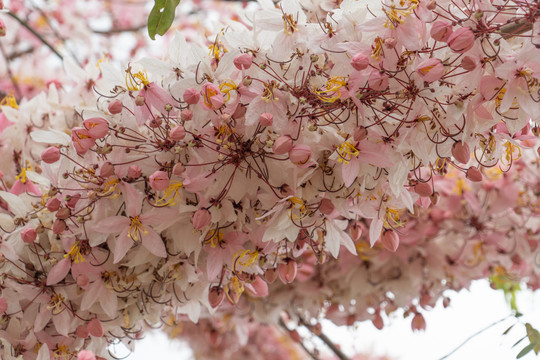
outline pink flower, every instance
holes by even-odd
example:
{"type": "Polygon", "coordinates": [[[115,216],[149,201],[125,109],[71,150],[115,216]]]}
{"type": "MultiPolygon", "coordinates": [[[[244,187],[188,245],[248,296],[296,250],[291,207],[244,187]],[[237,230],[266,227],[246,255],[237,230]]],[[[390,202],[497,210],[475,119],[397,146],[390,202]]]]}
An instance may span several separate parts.
{"type": "Polygon", "coordinates": [[[50,164],[54,163],[60,159],[60,151],[57,147],[53,146],[49,147],[42,152],[41,157],[42,161],[46,163],[50,164]]]}
{"type": "Polygon", "coordinates": [[[92,351],[88,350],[81,350],[83,351],[79,351],[77,355],[77,360],[96,360],[96,357],[92,351]]]}
{"type": "Polygon", "coordinates": [[[300,166],[306,165],[311,158],[312,152],[310,146],[303,144],[297,144],[299,145],[294,145],[290,151],[289,152],[289,158],[295,165],[300,166]]]}
{"type": "Polygon", "coordinates": [[[89,149],[95,145],[95,138],[91,136],[89,131],[85,128],[77,127],[73,127],[71,138],[75,149],[78,154],[85,154],[89,149]]]}
{"type": "Polygon", "coordinates": [[[246,53],[238,55],[234,58],[233,62],[235,66],[238,70],[246,70],[250,68],[253,60],[251,55],[246,53]]]}
{"type": "Polygon", "coordinates": [[[211,83],[207,83],[202,86],[201,94],[203,98],[203,107],[209,110],[216,110],[222,107],[225,101],[222,94],[220,88],[216,85],[211,83]]]}
{"type": "Polygon", "coordinates": [[[162,224],[170,216],[176,212],[170,209],[165,210],[161,209],[152,211],[147,213],[141,213],[142,202],[144,197],[133,185],[126,183],[121,184],[126,207],[126,216],[112,216],[98,221],[94,226],[94,231],[106,234],[119,233],[113,253],[114,255],[114,263],[120,262],[135,243],[140,243],[152,254],[159,257],[166,257],[167,253],[163,241],[160,236],[151,226],[162,224]]]}
{"type": "Polygon", "coordinates": [[[105,137],[109,130],[108,121],[102,118],[97,117],[84,120],[83,125],[88,131],[89,135],[95,139],[99,139],[105,137]]]}
{"type": "Polygon", "coordinates": [[[430,58],[420,63],[416,68],[416,72],[421,76],[424,81],[428,82],[432,82],[440,79],[444,74],[445,70],[444,66],[440,60],[436,58],[430,58]]]}

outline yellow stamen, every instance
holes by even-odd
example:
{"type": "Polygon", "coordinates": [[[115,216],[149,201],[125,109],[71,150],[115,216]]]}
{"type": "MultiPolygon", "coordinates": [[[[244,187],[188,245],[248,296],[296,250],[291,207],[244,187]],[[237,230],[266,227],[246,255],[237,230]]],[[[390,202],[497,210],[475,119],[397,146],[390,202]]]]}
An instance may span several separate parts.
{"type": "Polygon", "coordinates": [[[236,303],[240,297],[240,296],[244,291],[244,285],[237,277],[233,277],[230,281],[225,287],[225,293],[228,298],[231,302],[236,303]],[[235,298],[231,298],[230,293],[231,291],[235,293],[235,298]]]}
{"type": "MultiPolygon", "coordinates": [[[[224,54],[228,52],[228,51],[224,46],[218,39],[219,39],[219,34],[218,34],[213,44],[209,46],[209,55],[213,56],[216,60],[219,60],[222,56],[224,54]]],[[[223,30],[220,32],[223,33],[223,30]]]]}
{"type": "Polygon", "coordinates": [[[147,234],[148,232],[144,226],[139,219],[139,215],[135,217],[129,217],[131,222],[130,227],[128,233],[128,237],[130,237],[133,241],[137,242],[141,241],[142,237],[143,234],[147,234]]]}
{"type": "Polygon", "coordinates": [[[53,355],[55,359],[67,360],[72,359],[74,355],[71,352],[69,346],[65,345],[57,345],[57,348],[53,351],[53,355]]]}
{"type": "Polygon", "coordinates": [[[10,93],[3,98],[0,102],[0,106],[8,106],[15,109],[18,109],[18,105],[15,97],[12,91],[10,91],[10,93]]]}
{"type": "Polygon", "coordinates": [[[305,218],[309,215],[309,212],[306,206],[304,201],[300,198],[296,197],[292,197],[287,200],[293,205],[290,208],[290,213],[289,217],[290,217],[292,221],[297,219],[301,220],[305,218]],[[293,214],[293,209],[298,209],[299,213],[299,215],[293,214]]]}
{"type": "Polygon", "coordinates": [[[224,235],[221,229],[219,229],[216,233],[216,229],[211,229],[207,234],[204,242],[205,244],[209,244],[212,248],[214,248],[223,241],[223,237],[224,235]]]}
{"type": "Polygon", "coordinates": [[[346,80],[342,77],[338,76],[334,76],[327,80],[327,83],[324,90],[314,89],[315,94],[323,101],[332,103],[339,99],[341,96],[340,88],[346,86],[346,80]]]}
{"type": "Polygon", "coordinates": [[[237,90],[237,86],[232,80],[228,80],[219,85],[219,87],[222,93],[226,95],[224,95],[224,100],[225,102],[229,101],[231,97],[230,93],[231,91],[235,91],[237,90]]]}
{"type": "Polygon", "coordinates": [[[470,188],[464,178],[458,178],[457,177],[455,186],[452,191],[456,194],[458,195],[462,195],[464,191],[466,191],[470,190],[470,188]]]}
{"type": "Polygon", "coordinates": [[[47,306],[47,310],[51,311],[53,315],[56,315],[61,313],[64,309],[64,304],[65,298],[60,294],[53,294],[47,306]]]}
{"type": "Polygon", "coordinates": [[[218,94],[218,91],[213,87],[206,87],[204,92],[203,95],[203,101],[207,107],[211,108],[209,109],[214,109],[214,105],[212,104],[211,99],[212,97],[218,94]]]}
{"type": "Polygon", "coordinates": [[[66,258],[70,257],[74,263],[84,262],[85,260],[81,252],[80,243],[79,241],[76,241],[71,247],[69,252],[63,256],[66,258]]]}
{"type": "Polygon", "coordinates": [[[279,100],[276,95],[275,96],[274,90],[277,86],[277,84],[273,81],[268,82],[270,83],[265,83],[264,85],[265,87],[261,96],[262,99],[266,102],[274,101],[278,101],[279,100]]]}
{"type": "Polygon", "coordinates": [[[173,206],[179,203],[181,197],[180,190],[183,186],[183,183],[179,181],[171,181],[169,186],[164,190],[164,195],[156,201],[154,205],[160,207],[169,206],[173,206]]]}
{"type": "Polygon", "coordinates": [[[383,53],[383,45],[385,41],[384,39],[380,37],[376,37],[372,46],[372,52],[371,57],[378,61],[379,61],[381,56],[383,53]]]}
{"type": "Polygon", "coordinates": [[[31,169],[26,168],[22,168],[20,173],[14,178],[24,184],[27,182],[27,178],[26,171],[31,169]]]}
{"type": "Polygon", "coordinates": [[[126,83],[126,86],[129,91],[136,91],[140,90],[144,87],[145,87],[150,83],[148,80],[147,73],[143,71],[140,71],[136,73],[135,74],[131,73],[131,67],[127,67],[129,68],[125,71],[126,73],[125,79],[126,83]]]}
{"type": "Polygon", "coordinates": [[[239,271],[241,272],[242,271],[256,262],[258,258],[259,252],[256,250],[252,251],[248,250],[241,250],[237,252],[236,252],[233,257],[233,262],[234,266],[233,267],[235,272],[239,271]],[[237,264],[243,268],[239,269],[237,268],[237,264]]]}
{"type": "Polygon", "coordinates": [[[292,15],[286,14],[285,14],[281,17],[283,18],[284,32],[287,35],[292,35],[293,33],[298,31],[297,22],[293,19],[292,15]]]}
{"type": "Polygon", "coordinates": [[[405,225],[407,221],[402,221],[400,218],[400,210],[392,208],[387,208],[386,211],[385,216],[383,220],[384,227],[388,229],[389,228],[401,227],[405,225]]]}
{"type": "Polygon", "coordinates": [[[504,153],[501,157],[501,161],[504,165],[504,160],[506,160],[506,165],[510,165],[513,161],[519,159],[521,156],[521,150],[519,146],[507,141],[504,145],[505,151],[504,149],[505,156],[504,153]]]}
{"type": "Polygon", "coordinates": [[[352,159],[353,157],[357,157],[359,154],[359,150],[350,142],[346,141],[341,144],[336,150],[339,156],[337,160],[340,163],[348,164],[352,159]]]}
{"type": "Polygon", "coordinates": [[[406,17],[414,12],[418,5],[418,0],[412,0],[408,1],[400,0],[399,7],[395,5],[393,1],[391,5],[387,8],[383,8],[383,11],[386,15],[388,19],[384,26],[388,28],[393,29],[400,24],[404,23],[406,17]]]}

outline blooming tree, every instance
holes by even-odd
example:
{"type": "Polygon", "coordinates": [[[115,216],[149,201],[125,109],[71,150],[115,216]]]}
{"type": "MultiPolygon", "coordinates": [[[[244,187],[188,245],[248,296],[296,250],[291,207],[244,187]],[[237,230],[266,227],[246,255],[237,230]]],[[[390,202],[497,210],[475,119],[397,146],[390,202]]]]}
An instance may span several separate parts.
{"type": "MultiPolygon", "coordinates": [[[[109,359],[108,345],[120,341],[131,349],[147,327],[162,326],[170,336],[187,339],[199,358],[280,358],[320,355],[305,346],[294,326],[304,326],[328,344],[338,358],[347,358],[321,331],[322,318],[341,325],[369,319],[378,330],[385,326],[386,315],[403,308],[415,331],[427,327],[422,313],[443,296],[444,290],[467,288],[472,280],[486,278],[513,297],[521,281],[534,290],[540,286],[538,259],[540,203],[538,137],[540,130],[540,11],[536,1],[385,0],[373,7],[354,0],[288,0],[276,4],[269,0],[241,8],[222,3],[195,2],[179,12],[185,24],[162,39],[167,48],[155,49],[146,32],[147,7],[137,1],[63,1],[44,6],[12,0],[0,19],[0,48],[4,57],[0,122],[1,163],[0,218],[0,334],[4,359],[109,359]],[[221,26],[204,22],[218,6],[221,26]]],[[[178,2],[156,1],[147,25],[151,37],[167,32],[178,2]]],[[[540,334],[527,324],[530,343],[523,351],[540,351],[540,334]]]]}

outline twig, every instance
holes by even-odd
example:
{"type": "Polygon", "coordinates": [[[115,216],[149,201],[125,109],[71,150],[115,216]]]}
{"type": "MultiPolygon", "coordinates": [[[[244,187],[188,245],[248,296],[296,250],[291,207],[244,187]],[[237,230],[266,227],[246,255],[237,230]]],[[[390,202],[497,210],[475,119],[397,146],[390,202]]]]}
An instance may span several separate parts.
{"type": "Polygon", "coordinates": [[[22,93],[17,82],[16,81],[10,66],[10,60],[1,42],[0,43],[0,50],[6,62],[6,70],[15,90],[17,97],[20,100],[22,97],[22,93]]]}
{"type": "Polygon", "coordinates": [[[29,31],[40,41],[46,46],[58,57],[62,60],[63,60],[63,56],[45,39],[23,20],[20,18],[15,14],[8,10],[7,14],[17,21],[25,28],[29,31]]]}
{"type": "MultiPolygon", "coordinates": [[[[303,342],[300,342],[300,344],[306,353],[310,355],[311,359],[315,360],[319,360],[317,356],[314,354],[308,349],[307,348],[303,342]]],[[[285,331],[290,332],[290,331],[286,325],[280,317],[279,322],[279,324],[285,331]]]]}
{"type": "Polygon", "coordinates": [[[478,331],[470,336],[466,339],[459,345],[451,351],[451,352],[440,358],[437,360],[442,360],[446,359],[461,348],[462,347],[468,342],[485,331],[498,324],[504,321],[513,316],[514,315],[510,314],[503,318],[496,321],[484,328],[478,331]]]}
{"type": "Polygon", "coordinates": [[[115,28],[108,30],[92,30],[94,33],[102,35],[109,35],[121,33],[126,32],[136,32],[145,29],[147,25],[143,24],[138,26],[126,28],[115,28]]]}
{"type": "Polygon", "coordinates": [[[299,320],[301,324],[305,327],[313,334],[323,341],[335,354],[340,360],[350,360],[332,341],[323,333],[318,334],[313,331],[311,326],[308,324],[299,316],[299,320]]]}

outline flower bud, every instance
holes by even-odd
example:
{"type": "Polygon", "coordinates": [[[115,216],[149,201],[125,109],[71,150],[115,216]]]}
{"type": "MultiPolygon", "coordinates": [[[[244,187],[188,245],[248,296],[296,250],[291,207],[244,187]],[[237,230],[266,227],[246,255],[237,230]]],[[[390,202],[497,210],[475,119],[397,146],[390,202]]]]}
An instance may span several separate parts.
{"type": "Polygon", "coordinates": [[[181,176],[184,172],[185,170],[185,166],[181,163],[176,163],[173,168],[172,171],[173,174],[177,176],[181,176]]]}
{"type": "Polygon", "coordinates": [[[460,163],[465,164],[469,162],[471,156],[469,147],[467,143],[464,143],[460,141],[453,144],[452,149],[451,151],[454,158],[460,163]]]}
{"type": "Polygon", "coordinates": [[[468,71],[472,71],[473,70],[478,66],[478,62],[477,58],[473,56],[468,55],[464,57],[461,62],[461,66],[464,70],[468,71]]]}
{"type": "Polygon", "coordinates": [[[424,331],[426,328],[426,323],[424,318],[422,314],[418,313],[416,313],[411,323],[411,327],[413,331],[424,331]]]}
{"type": "Polygon", "coordinates": [[[188,109],[184,109],[183,111],[182,109],[180,116],[181,116],[181,120],[185,122],[190,120],[193,118],[193,114],[192,110],[188,109]]]}
{"type": "Polygon", "coordinates": [[[466,177],[466,178],[473,182],[480,182],[483,180],[483,176],[479,169],[475,167],[471,167],[467,170],[466,177]]]}
{"type": "Polygon", "coordinates": [[[140,177],[142,173],[142,169],[137,165],[131,165],[130,167],[129,165],[128,171],[127,173],[129,178],[136,179],[140,177]]]}
{"type": "Polygon", "coordinates": [[[311,158],[312,153],[311,149],[308,145],[302,144],[298,144],[300,145],[294,145],[290,151],[289,152],[289,158],[295,165],[300,166],[305,165],[311,158]]]}
{"type": "Polygon", "coordinates": [[[429,183],[419,182],[414,187],[414,191],[419,195],[422,197],[428,197],[432,195],[433,191],[431,186],[429,183]]]}
{"type": "Polygon", "coordinates": [[[87,129],[90,136],[95,139],[100,139],[107,135],[109,128],[108,121],[105,119],[97,117],[93,118],[87,119],[83,121],[83,126],[87,129]]]}
{"type": "Polygon", "coordinates": [[[263,126],[271,126],[273,123],[273,114],[264,112],[260,115],[258,121],[259,119],[259,123],[263,126]]]}
{"type": "MultiPolygon", "coordinates": [[[[257,276],[256,275],[254,281],[250,284],[254,291],[250,291],[251,294],[255,297],[265,297],[269,295],[268,285],[261,277],[257,276]]],[[[247,286],[246,289],[248,289],[247,286]]]]}
{"type": "Polygon", "coordinates": [[[62,208],[58,210],[56,214],[56,218],[62,220],[68,219],[71,215],[71,210],[68,208],[62,208]]]}
{"type": "Polygon", "coordinates": [[[233,63],[238,70],[246,69],[244,70],[246,70],[250,68],[252,64],[253,60],[251,55],[246,53],[235,56],[233,63]]]}
{"type": "Polygon", "coordinates": [[[88,338],[89,334],[88,330],[86,325],[79,325],[76,329],[75,333],[77,337],[81,339],[85,339],[88,338]]]}
{"type": "Polygon", "coordinates": [[[47,148],[42,152],[41,157],[42,161],[46,163],[50,164],[54,163],[60,159],[60,151],[57,147],[53,146],[47,148]]]}
{"type": "Polygon", "coordinates": [[[145,102],[145,100],[144,96],[141,96],[139,95],[135,97],[135,105],[141,107],[139,106],[144,106],[145,102]]]}
{"type": "Polygon", "coordinates": [[[115,100],[108,104],[108,110],[112,115],[121,113],[123,109],[123,105],[121,101],[119,100],[115,100]]]}
{"type": "Polygon", "coordinates": [[[60,207],[61,203],[59,199],[57,198],[52,198],[48,200],[45,206],[46,206],[47,210],[48,210],[51,212],[57,211],[60,207]]]}
{"type": "Polygon", "coordinates": [[[183,94],[183,98],[186,103],[190,105],[194,105],[198,103],[200,98],[200,94],[199,93],[196,89],[192,88],[189,88],[185,90],[183,94]]]}
{"type": "Polygon", "coordinates": [[[384,326],[384,322],[381,315],[380,316],[380,312],[376,312],[373,319],[372,320],[372,324],[379,330],[381,330],[384,326]]]}
{"type": "Polygon", "coordinates": [[[152,188],[153,189],[157,191],[162,191],[168,188],[170,183],[170,180],[167,173],[163,171],[156,171],[150,176],[149,180],[149,184],[152,188]]]}
{"type": "Polygon", "coordinates": [[[334,205],[330,199],[322,199],[319,206],[319,210],[322,214],[326,215],[330,215],[335,209],[335,207],[334,205]]]}
{"type": "Polygon", "coordinates": [[[278,270],[278,274],[281,281],[286,284],[292,283],[296,277],[297,271],[297,264],[295,260],[291,259],[285,259],[285,262],[279,264],[278,270]]]}
{"type": "Polygon", "coordinates": [[[275,141],[272,149],[275,154],[280,155],[284,154],[288,152],[292,149],[293,145],[293,141],[291,137],[287,135],[282,135],[275,141]]]}
{"type": "Polygon", "coordinates": [[[416,67],[416,71],[422,78],[426,82],[432,82],[440,79],[444,74],[445,70],[444,66],[440,60],[436,58],[431,58],[422,62],[416,67]]]}
{"type": "Polygon", "coordinates": [[[110,177],[110,176],[114,175],[114,167],[111,162],[107,161],[101,165],[100,172],[100,176],[104,178],[110,177]]]}
{"type": "Polygon", "coordinates": [[[387,38],[386,38],[384,42],[384,46],[389,49],[394,49],[397,44],[397,40],[395,38],[391,37],[387,38]]]}
{"type": "Polygon", "coordinates": [[[355,222],[349,229],[349,233],[353,241],[357,241],[360,239],[364,229],[360,222],[355,222]]]}
{"type": "Polygon", "coordinates": [[[97,359],[95,355],[92,351],[88,350],[82,350],[78,352],[77,356],[77,360],[95,360],[97,359]]]}
{"type": "Polygon", "coordinates": [[[71,138],[75,149],[78,154],[85,154],[95,143],[95,138],[90,135],[89,131],[85,128],[77,127],[73,127],[71,138]]]}
{"type": "Polygon", "coordinates": [[[184,139],[186,135],[186,132],[184,126],[180,125],[176,126],[170,131],[170,138],[175,141],[180,141],[184,139]]]}
{"type": "Polygon", "coordinates": [[[474,44],[475,40],[475,36],[471,28],[467,27],[461,27],[452,33],[449,37],[447,43],[451,50],[458,53],[463,53],[472,48],[474,44]]]}
{"type": "Polygon", "coordinates": [[[370,62],[370,58],[364,54],[362,53],[358,53],[352,57],[350,63],[352,67],[356,70],[360,71],[365,69],[369,66],[370,62]]]}
{"type": "Polygon", "coordinates": [[[192,221],[193,225],[196,230],[200,230],[207,226],[211,223],[212,217],[209,211],[205,209],[199,209],[194,213],[192,217],[192,221]]]}
{"type": "Polygon", "coordinates": [[[430,34],[433,39],[437,41],[441,41],[446,42],[453,31],[451,23],[445,20],[438,20],[433,23],[433,24],[431,28],[430,34]]]}
{"type": "Polygon", "coordinates": [[[57,235],[61,234],[66,228],[66,224],[64,220],[56,219],[53,224],[53,233],[57,235]]]}
{"type": "Polygon", "coordinates": [[[359,142],[363,140],[367,137],[368,132],[366,128],[363,126],[359,126],[357,127],[356,127],[353,134],[353,138],[355,142],[359,142]]]}
{"type": "Polygon", "coordinates": [[[437,5],[437,4],[435,0],[429,0],[426,5],[426,8],[429,10],[435,10],[437,5]]]}
{"type": "Polygon", "coordinates": [[[96,318],[93,319],[88,322],[87,327],[89,334],[95,337],[102,337],[104,334],[104,330],[102,325],[100,321],[96,318]]]}
{"type": "Polygon", "coordinates": [[[390,251],[391,252],[395,252],[397,249],[399,245],[399,235],[393,230],[385,230],[382,236],[381,237],[381,241],[386,250],[390,251]]]}
{"type": "Polygon", "coordinates": [[[265,279],[269,284],[273,283],[276,279],[278,275],[278,271],[277,273],[276,269],[267,269],[264,274],[265,279]]]}
{"type": "Polygon", "coordinates": [[[69,208],[74,208],[79,200],[80,200],[81,196],[80,194],[76,194],[72,195],[66,196],[66,203],[69,208]]]}
{"type": "Polygon", "coordinates": [[[214,286],[210,289],[208,297],[209,303],[212,308],[217,308],[223,302],[225,295],[225,291],[218,286],[214,286]]]}
{"type": "Polygon", "coordinates": [[[33,243],[35,240],[37,236],[35,229],[31,228],[26,228],[21,231],[21,237],[24,243],[33,243]]]}

